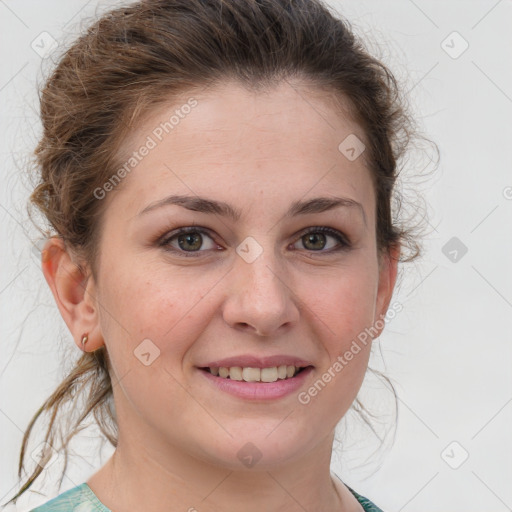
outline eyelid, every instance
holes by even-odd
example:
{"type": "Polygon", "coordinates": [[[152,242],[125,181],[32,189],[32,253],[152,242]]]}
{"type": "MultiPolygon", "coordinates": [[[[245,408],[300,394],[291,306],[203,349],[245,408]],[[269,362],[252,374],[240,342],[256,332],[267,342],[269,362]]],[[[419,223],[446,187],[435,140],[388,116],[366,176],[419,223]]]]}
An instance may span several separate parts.
{"type": "Polygon", "coordinates": [[[298,236],[301,237],[311,232],[319,232],[327,234],[340,239],[346,243],[350,243],[348,237],[342,232],[334,228],[331,228],[327,226],[312,226],[306,229],[298,236]]]}
{"type": "Polygon", "coordinates": [[[330,236],[334,238],[339,242],[339,246],[328,250],[310,251],[306,251],[312,253],[317,253],[321,254],[326,253],[331,253],[350,248],[352,244],[349,238],[342,232],[336,229],[325,226],[314,226],[307,228],[299,235],[299,239],[304,236],[310,233],[315,233],[319,232],[330,236]]]}
{"type": "MultiPolygon", "coordinates": [[[[199,233],[207,236],[215,243],[219,245],[215,240],[215,236],[212,235],[212,231],[204,227],[192,225],[175,229],[170,232],[166,231],[163,235],[157,237],[157,244],[162,247],[167,251],[187,257],[194,257],[202,253],[211,251],[211,249],[192,251],[185,251],[177,249],[169,245],[171,240],[176,237],[189,233],[199,233]]],[[[318,250],[318,251],[302,249],[308,253],[329,254],[349,249],[352,245],[350,239],[343,233],[336,229],[325,226],[311,226],[301,231],[297,236],[297,240],[292,245],[298,241],[304,236],[310,233],[323,233],[334,238],[338,241],[338,246],[327,250],[318,250]]]]}
{"type": "Polygon", "coordinates": [[[208,250],[188,251],[180,250],[170,246],[170,241],[178,236],[190,233],[199,233],[208,236],[214,243],[218,245],[214,237],[209,229],[194,225],[192,226],[185,226],[171,231],[167,231],[161,236],[157,237],[157,244],[170,252],[176,253],[187,256],[193,256],[199,253],[208,252],[208,250]]]}

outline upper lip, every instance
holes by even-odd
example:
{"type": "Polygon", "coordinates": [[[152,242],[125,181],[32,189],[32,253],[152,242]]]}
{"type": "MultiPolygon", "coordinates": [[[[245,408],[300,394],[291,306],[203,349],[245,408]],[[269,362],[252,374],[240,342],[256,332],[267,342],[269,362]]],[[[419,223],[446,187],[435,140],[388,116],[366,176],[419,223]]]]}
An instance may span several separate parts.
{"type": "Polygon", "coordinates": [[[277,355],[261,357],[250,355],[241,355],[212,361],[202,366],[198,366],[201,368],[208,367],[242,367],[263,368],[276,367],[284,365],[290,366],[303,367],[312,366],[311,362],[289,355],[277,355]]]}

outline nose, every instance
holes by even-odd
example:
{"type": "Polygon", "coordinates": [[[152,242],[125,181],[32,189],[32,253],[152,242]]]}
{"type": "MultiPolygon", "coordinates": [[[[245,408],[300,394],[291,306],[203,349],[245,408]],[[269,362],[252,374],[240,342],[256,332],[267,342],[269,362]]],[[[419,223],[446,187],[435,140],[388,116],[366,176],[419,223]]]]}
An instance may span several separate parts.
{"type": "Polygon", "coordinates": [[[233,270],[228,274],[227,295],[223,309],[223,316],[226,323],[235,329],[267,337],[280,334],[298,322],[299,316],[299,310],[297,306],[297,298],[293,292],[293,286],[283,267],[271,253],[270,249],[264,251],[256,260],[249,263],[237,255],[233,270]]]}

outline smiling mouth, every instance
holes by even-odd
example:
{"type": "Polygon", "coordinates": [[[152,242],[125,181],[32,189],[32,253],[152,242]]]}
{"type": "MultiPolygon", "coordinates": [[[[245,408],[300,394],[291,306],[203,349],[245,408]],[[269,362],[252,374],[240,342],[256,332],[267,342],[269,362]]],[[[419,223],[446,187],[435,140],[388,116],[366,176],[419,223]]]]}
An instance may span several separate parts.
{"type": "Polygon", "coordinates": [[[225,379],[237,381],[250,382],[271,383],[280,380],[289,380],[295,377],[307,368],[312,368],[312,366],[299,367],[291,365],[282,365],[280,366],[264,368],[244,367],[203,367],[198,369],[210,373],[214,376],[225,379]]]}

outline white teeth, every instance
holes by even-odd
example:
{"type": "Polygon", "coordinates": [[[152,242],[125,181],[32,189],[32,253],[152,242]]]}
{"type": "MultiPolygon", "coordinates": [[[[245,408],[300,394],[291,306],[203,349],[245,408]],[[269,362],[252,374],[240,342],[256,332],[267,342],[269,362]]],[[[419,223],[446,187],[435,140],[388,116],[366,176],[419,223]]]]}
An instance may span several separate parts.
{"type": "Polygon", "coordinates": [[[261,370],[258,368],[245,367],[247,368],[243,368],[242,373],[242,377],[244,381],[249,382],[256,382],[261,380],[261,370]]]}
{"type": "Polygon", "coordinates": [[[278,374],[277,367],[273,367],[269,368],[265,368],[261,370],[261,381],[264,382],[273,382],[277,381],[278,377],[278,374]]]}
{"type": "Polygon", "coordinates": [[[300,368],[292,365],[283,365],[276,367],[261,368],[244,367],[231,367],[209,368],[210,374],[224,378],[230,378],[231,380],[251,382],[264,382],[268,383],[293,377],[300,368]]]}
{"type": "Polygon", "coordinates": [[[243,380],[243,375],[242,368],[240,367],[232,367],[230,368],[229,369],[229,375],[230,379],[239,381],[243,380]]]}

